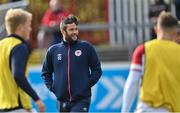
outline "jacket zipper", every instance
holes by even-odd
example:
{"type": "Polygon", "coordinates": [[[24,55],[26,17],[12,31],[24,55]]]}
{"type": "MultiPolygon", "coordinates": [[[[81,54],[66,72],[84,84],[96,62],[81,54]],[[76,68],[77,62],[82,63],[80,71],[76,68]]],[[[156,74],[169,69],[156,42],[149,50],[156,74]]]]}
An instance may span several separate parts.
{"type": "Polygon", "coordinates": [[[68,91],[70,102],[72,99],[71,93],[70,80],[70,45],[68,45],[68,91]]]}

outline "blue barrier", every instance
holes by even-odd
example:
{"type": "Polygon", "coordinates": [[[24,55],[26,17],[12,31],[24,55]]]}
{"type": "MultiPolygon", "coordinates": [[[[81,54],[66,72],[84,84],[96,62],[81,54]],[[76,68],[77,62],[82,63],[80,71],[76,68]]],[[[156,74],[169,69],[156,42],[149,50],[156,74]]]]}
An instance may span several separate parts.
{"type": "MultiPolygon", "coordinates": [[[[92,100],[90,108],[90,112],[119,112],[121,111],[122,101],[122,96],[124,85],[128,75],[129,70],[128,66],[127,68],[121,68],[103,69],[103,74],[101,78],[95,86],[93,86],[92,91],[92,100]]],[[[57,112],[56,98],[55,97],[46,87],[43,82],[40,75],[40,70],[31,70],[29,73],[29,79],[33,87],[37,92],[40,96],[41,100],[42,99],[46,106],[46,111],[49,112],[57,112]]],[[[33,102],[33,106],[37,109],[36,106],[35,107],[33,102]]],[[[134,107],[130,110],[132,111],[134,108],[134,107]]]]}

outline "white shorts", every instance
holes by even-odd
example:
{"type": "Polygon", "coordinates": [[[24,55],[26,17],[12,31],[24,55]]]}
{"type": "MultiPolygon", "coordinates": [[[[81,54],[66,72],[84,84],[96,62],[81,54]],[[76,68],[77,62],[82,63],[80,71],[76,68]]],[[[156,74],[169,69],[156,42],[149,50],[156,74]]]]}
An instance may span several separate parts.
{"type": "Polygon", "coordinates": [[[167,108],[163,107],[154,108],[145,103],[146,102],[139,101],[136,109],[135,112],[136,113],[150,112],[155,112],[153,113],[157,112],[170,113],[170,112],[167,108]]]}

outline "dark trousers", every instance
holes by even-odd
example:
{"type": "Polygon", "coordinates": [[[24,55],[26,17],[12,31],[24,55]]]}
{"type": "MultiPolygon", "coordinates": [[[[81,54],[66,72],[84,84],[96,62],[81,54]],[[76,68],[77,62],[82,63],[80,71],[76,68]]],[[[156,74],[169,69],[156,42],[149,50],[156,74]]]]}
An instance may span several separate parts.
{"type": "Polygon", "coordinates": [[[88,112],[89,110],[89,108],[91,100],[90,98],[85,98],[80,100],[74,101],[69,102],[71,101],[58,101],[58,111],[61,112],[88,112]]]}

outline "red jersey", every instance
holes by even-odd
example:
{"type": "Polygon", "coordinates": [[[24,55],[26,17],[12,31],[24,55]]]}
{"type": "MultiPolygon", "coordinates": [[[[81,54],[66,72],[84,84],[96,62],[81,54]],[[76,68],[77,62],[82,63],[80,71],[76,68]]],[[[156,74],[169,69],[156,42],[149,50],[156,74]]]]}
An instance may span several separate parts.
{"type": "Polygon", "coordinates": [[[143,61],[145,51],[144,44],[142,44],[138,46],[135,50],[132,57],[131,68],[132,70],[137,71],[142,71],[142,67],[145,67],[143,66],[144,64],[143,63],[144,59],[143,61]]]}
{"type": "Polygon", "coordinates": [[[45,26],[51,27],[59,25],[57,26],[59,26],[61,21],[62,21],[63,18],[67,17],[70,13],[64,10],[61,10],[54,12],[49,9],[45,12],[45,13],[42,20],[42,24],[45,26]]]}

